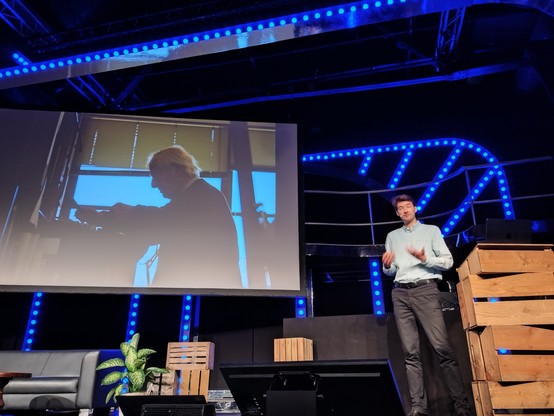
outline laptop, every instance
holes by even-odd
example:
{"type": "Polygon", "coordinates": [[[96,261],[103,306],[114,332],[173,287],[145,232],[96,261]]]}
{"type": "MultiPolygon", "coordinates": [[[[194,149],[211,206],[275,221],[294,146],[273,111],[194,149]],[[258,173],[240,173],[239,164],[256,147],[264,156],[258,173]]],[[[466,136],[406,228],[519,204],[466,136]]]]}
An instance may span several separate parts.
{"type": "Polygon", "coordinates": [[[496,243],[532,243],[532,220],[508,219],[500,219],[488,218],[486,221],[485,242],[496,243]]]}
{"type": "Polygon", "coordinates": [[[123,395],[117,396],[117,404],[120,408],[124,416],[140,416],[144,405],[159,405],[163,406],[186,405],[194,404],[199,405],[207,404],[204,395],[123,395]]]}

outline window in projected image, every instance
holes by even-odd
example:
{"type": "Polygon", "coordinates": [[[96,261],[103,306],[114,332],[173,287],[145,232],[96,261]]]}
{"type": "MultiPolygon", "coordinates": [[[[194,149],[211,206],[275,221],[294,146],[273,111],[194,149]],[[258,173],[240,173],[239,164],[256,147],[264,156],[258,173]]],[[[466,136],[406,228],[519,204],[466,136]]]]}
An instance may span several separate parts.
{"type": "MultiPolygon", "coordinates": [[[[119,202],[131,205],[144,205],[160,207],[170,202],[159,191],[151,186],[151,178],[147,176],[125,176],[125,171],[118,170],[118,174],[124,176],[113,176],[102,174],[89,174],[81,173],[77,179],[73,198],[77,205],[88,205],[106,209],[119,202]]],[[[260,214],[260,223],[272,223],[275,217],[275,172],[258,172],[252,172],[252,178],[255,198],[259,206],[257,210],[260,214]]],[[[243,224],[241,214],[241,207],[238,189],[239,184],[237,171],[233,171],[233,176],[230,205],[237,230],[239,247],[239,257],[242,286],[248,288],[248,279],[243,224]]],[[[136,266],[133,286],[138,287],[150,286],[155,278],[158,245],[151,245],[146,250],[143,257],[138,260],[136,266]]],[[[203,178],[211,185],[221,191],[221,178],[203,178]]],[[[69,218],[73,221],[78,221],[74,214],[76,209],[71,209],[69,218]]],[[[264,273],[267,287],[271,286],[269,273],[264,273]]],[[[95,173],[103,171],[96,166],[95,173]]],[[[135,170],[130,173],[137,174],[135,170]]],[[[81,167],[87,169],[87,165],[81,167]]]]}

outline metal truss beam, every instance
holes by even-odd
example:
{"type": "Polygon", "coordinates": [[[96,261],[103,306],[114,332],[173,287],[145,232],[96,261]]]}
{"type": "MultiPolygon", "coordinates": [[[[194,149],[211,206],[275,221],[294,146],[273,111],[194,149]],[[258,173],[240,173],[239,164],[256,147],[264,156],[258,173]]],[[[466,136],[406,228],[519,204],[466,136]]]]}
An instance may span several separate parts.
{"type": "MultiPolygon", "coordinates": [[[[40,35],[44,45],[57,43],[56,35],[52,35],[50,27],[38,16],[27,7],[22,0],[0,0],[1,9],[0,10],[0,17],[15,31],[24,39],[31,38],[35,38],[40,35]]],[[[107,103],[113,100],[108,93],[92,75],[86,75],[86,81],[83,77],[67,78],[66,80],[72,87],[89,101],[98,107],[103,106],[105,108],[107,103]],[[96,104],[91,100],[96,99],[96,104]]]]}
{"type": "Polygon", "coordinates": [[[447,10],[441,12],[436,51],[435,56],[440,59],[442,57],[450,55],[453,53],[457,46],[463,24],[466,7],[457,9],[447,10]]]}
{"type": "Polygon", "coordinates": [[[109,94],[102,86],[92,75],[88,75],[83,77],[68,78],[67,81],[75,90],[92,104],[106,108],[110,106],[113,101],[109,94]]]}
{"type": "Polygon", "coordinates": [[[50,31],[46,25],[20,0],[0,0],[0,17],[15,31],[23,38],[33,37],[39,35],[44,35],[50,33],[50,31]]]}

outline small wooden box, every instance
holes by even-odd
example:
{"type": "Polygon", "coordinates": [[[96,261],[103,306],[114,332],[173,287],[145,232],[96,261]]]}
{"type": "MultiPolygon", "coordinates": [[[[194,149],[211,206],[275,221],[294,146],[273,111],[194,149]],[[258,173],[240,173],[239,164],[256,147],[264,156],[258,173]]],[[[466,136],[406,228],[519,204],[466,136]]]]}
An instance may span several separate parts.
{"type": "Polygon", "coordinates": [[[277,362],[304,361],[313,361],[313,341],[310,339],[299,337],[294,338],[286,338],[274,339],[274,361],[277,362]]]}

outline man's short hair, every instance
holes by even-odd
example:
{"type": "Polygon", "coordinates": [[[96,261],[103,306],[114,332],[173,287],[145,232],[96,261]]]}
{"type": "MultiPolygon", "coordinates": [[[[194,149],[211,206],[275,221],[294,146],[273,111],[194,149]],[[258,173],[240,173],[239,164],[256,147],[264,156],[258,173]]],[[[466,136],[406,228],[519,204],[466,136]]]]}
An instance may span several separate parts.
{"type": "Polygon", "coordinates": [[[415,206],[415,202],[412,196],[411,196],[407,194],[401,194],[392,198],[391,201],[392,204],[395,208],[396,209],[398,203],[403,202],[409,201],[410,202],[415,206]]]}

